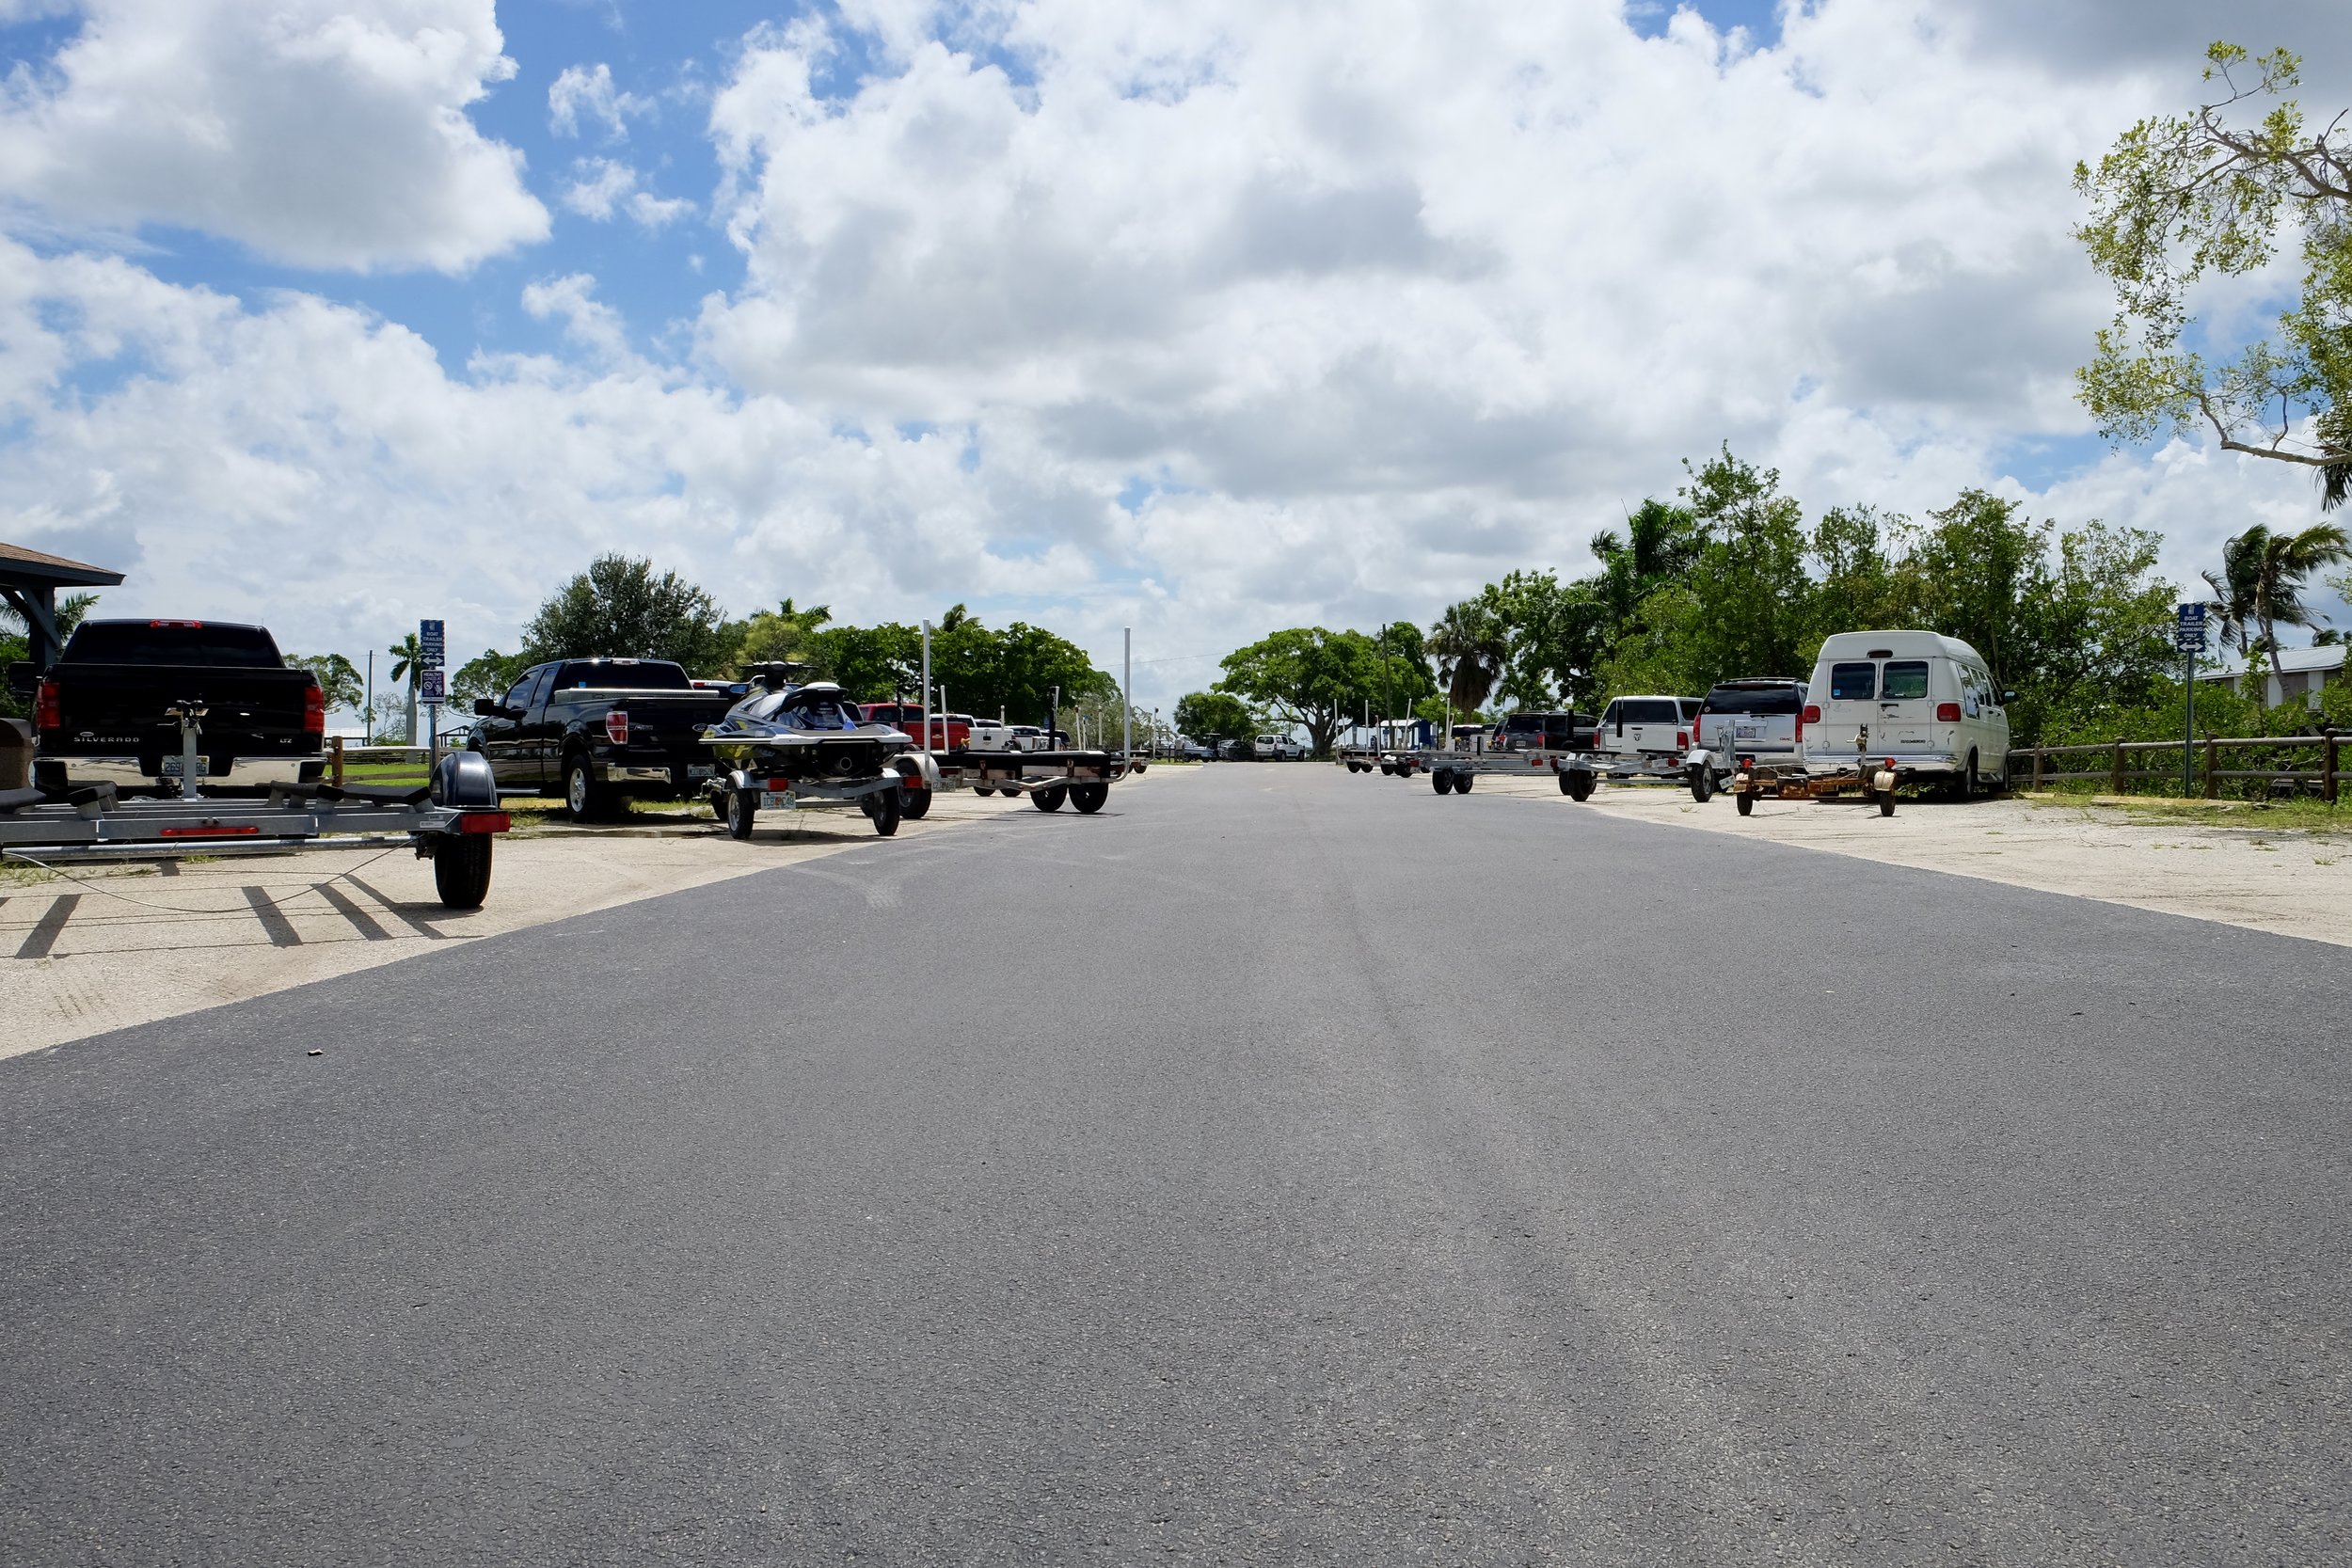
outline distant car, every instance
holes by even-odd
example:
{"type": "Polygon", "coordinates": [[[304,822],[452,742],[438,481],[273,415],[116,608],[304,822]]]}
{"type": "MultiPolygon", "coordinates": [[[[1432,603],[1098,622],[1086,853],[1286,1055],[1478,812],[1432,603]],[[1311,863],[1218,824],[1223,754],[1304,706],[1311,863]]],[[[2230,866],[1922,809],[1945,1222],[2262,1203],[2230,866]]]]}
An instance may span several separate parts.
{"type": "Polygon", "coordinates": [[[1813,673],[1804,718],[1811,734],[1805,763],[1817,772],[1865,758],[1892,760],[1903,773],[1933,777],[1963,799],[1986,787],[2004,788],[2010,730],[2005,705],[2011,696],[1996,684],[1987,662],[1966,642],[1918,629],[1836,633],[1825,641],[1813,673]]]}
{"type": "Polygon", "coordinates": [[[1253,741],[1244,738],[1231,738],[1219,742],[1216,751],[1218,760],[1253,760],[1256,755],[1253,741]]]}
{"type": "Polygon", "coordinates": [[[969,726],[967,748],[977,752],[1000,752],[1014,750],[1012,726],[996,721],[980,719],[973,721],[969,726]]]}
{"type": "Polygon", "coordinates": [[[1804,764],[1807,683],[1791,679],[1756,677],[1720,682],[1711,689],[1691,724],[1691,747],[1685,757],[1686,779],[1695,800],[1703,803],[1731,780],[1744,759],[1764,763],[1804,764]]]}
{"type": "Polygon", "coordinates": [[[1213,746],[1192,737],[1180,736],[1176,739],[1174,750],[1179,758],[1200,761],[1210,760],[1216,753],[1213,746]]]}
{"type": "MultiPolygon", "coordinates": [[[[894,727],[915,738],[916,746],[925,745],[925,712],[921,705],[890,702],[862,705],[861,711],[865,723],[894,727]]],[[[970,717],[950,714],[932,718],[930,722],[928,745],[934,750],[956,751],[969,748],[970,717]]]]}
{"type": "Polygon", "coordinates": [[[1260,760],[1303,760],[1307,754],[1307,749],[1289,736],[1277,734],[1268,734],[1257,736],[1252,744],[1253,754],[1260,760]]]}
{"type": "Polygon", "coordinates": [[[1498,725],[1489,744],[1490,749],[1508,752],[1538,750],[1549,751],[1590,751],[1597,720],[1591,714],[1569,712],[1518,712],[1508,716],[1498,725]]]}

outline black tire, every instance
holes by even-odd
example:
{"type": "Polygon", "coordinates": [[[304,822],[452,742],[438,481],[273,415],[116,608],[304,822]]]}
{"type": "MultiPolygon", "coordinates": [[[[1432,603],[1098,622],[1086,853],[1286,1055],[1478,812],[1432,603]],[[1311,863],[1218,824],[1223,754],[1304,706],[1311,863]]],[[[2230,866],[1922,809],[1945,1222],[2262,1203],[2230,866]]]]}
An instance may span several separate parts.
{"type": "Polygon", "coordinates": [[[727,792],[724,818],[731,837],[747,841],[752,835],[756,815],[756,792],[746,789],[727,792]]]}
{"type": "Polygon", "coordinates": [[[1890,818],[1895,813],[1896,801],[1895,793],[1891,788],[1878,793],[1877,801],[1880,816],[1890,818]]]}
{"type": "Polygon", "coordinates": [[[487,834],[460,833],[442,836],[433,854],[436,889],[442,904],[451,910],[473,910],[482,906],[491,880],[493,851],[492,836],[487,834]]]}
{"type": "Polygon", "coordinates": [[[1690,769],[1688,776],[1691,792],[1695,802],[1704,805],[1709,801],[1715,790],[1711,769],[1702,766],[1690,769]]]}
{"type": "Polygon", "coordinates": [[[728,805],[733,792],[716,789],[706,791],[707,800],[715,819],[723,824],[728,819],[728,805]]]}
{"type": "Polygon", "coordinates": [[[1467,794],[1471,792],[1475,777],[1473,772],[1465,770],[1454,773],[1454,787],[1457,794],[1467,794]]]}
{"type": "Polygon", "coordinates": [[[1099,812],[1107,801],[1109,787],[1106,783],[1096,782],[1085,784],[1073,784],[1070,790],[1070,801],[1079,813],[1090,815],[1099,812]]]}
{"type": "Polygon", "coordinates": [[[1982,789],[1979,768],[1979,753],[1973,748],[1968,756],[1961,794],[1962,800],[1972,800],[1979,795],[1982,789]]]}
{"type": "Polygon", "coordinates": [[[881,790],[866,798],[870,803],[870,815],[877,835],[885,837],[893,836],[898,830],[903,812],[903,790],[895,786],[881,790]]]}
{"type": "Polygon", "coordinates": [[[1735,798],[1738,816],[1748,816],[1753,814],[1755,802],[1754,793],[1742,791],[1737,794],[1735,798]]]}
{"type": "Polygon", "coordinates": [[[1036,789],[1030,792],[1032,804],[1040,811],[1048,813],[1059,810],[1064,801],[1066,791],[1064,786],[1057,784],[1036,789]]]}
{"type": "Polygon", "coordinates": [[[1378,771],[1384,776],[1395,776],[1396,768],[1394,763],[1383,763],[1378,766],[1378,771]]]}
{"type": "Polygon", "coordinates": [[[1564,796],[1571,794],[1570,773],[1565,769],[1557,772],[1555,776],[1559,790],[1564,796]]]}
{"type": "Polygon", "coordinates": [[[995,787],[988,785],[976,785],[974,792],[976,796],[984,798],[995,795],[995,787]]]}
{"type": "Polygon", "coordinates": [[[233,769],[236,759],[232,754],[215,754],[206,759],[207,777],[213,779],[222,778],[230,775],[233,769]]]}
{"type": "Polygon", "coordinates": [[[1430,780],[1434,793],[1442,796],[1451,792],[1454,784],[1451,770],[1440,768],[1431,771],[1430,780]]]}
{"type": "Polygon", "coordinates": [[[596,780],[593,767],[585,754],[575,752],[566,757],[564,773],[564,794],[567,814],[575,823],[594,820],[605,815],[608,808],[608,791],[596,780]]]}
{"type": "Polygon", "coordinates": [[[1594,790],[1594,777],[1588,772],[1580,770],[1564,775],[1564,787],[1574,801],[1581,803],[1589,800],[1594,790]]]}
{"type": "Polygon", "coordinates": [[[902,788],[899,792],[902,816],[910,820],[919,820],[927,816],[932,802],[933,792],[928,788],[902,788]]]}

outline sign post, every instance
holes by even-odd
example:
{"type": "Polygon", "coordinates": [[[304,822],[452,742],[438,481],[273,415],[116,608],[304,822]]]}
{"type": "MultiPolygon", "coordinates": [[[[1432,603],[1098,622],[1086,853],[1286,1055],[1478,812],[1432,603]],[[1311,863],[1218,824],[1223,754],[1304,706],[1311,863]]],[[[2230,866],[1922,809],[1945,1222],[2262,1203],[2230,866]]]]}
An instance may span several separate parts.
{"type": "Polygon", "coordinates": [[[419,697],[428,709],[428,771],[437,757],[437,719],[439,706],[446,701],[444,621],[427,618],[419,622],[420,671],[418,678],[419,697]]]}
{"type": "Polygon", "coordinates": [[[2175,635],[2176,648],[2184,657],[2184,686],[2185,718],[2183,763],[2184,799],[2193,796],[2194,698],[2197,658],[2204,647],[2207,606],[2201,603],[2185,603],[2178,606],[2175,635]]]}

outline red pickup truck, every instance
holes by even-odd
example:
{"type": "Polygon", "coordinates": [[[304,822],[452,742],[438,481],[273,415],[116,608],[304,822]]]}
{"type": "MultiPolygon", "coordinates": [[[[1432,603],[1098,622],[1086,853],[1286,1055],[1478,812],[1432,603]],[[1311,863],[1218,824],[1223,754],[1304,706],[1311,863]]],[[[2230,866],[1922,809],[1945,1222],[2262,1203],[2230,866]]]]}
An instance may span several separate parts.
{"type": "MultiPolygon", "coordinates": [[[[866,722],[893,725],[922,744],[926,714],[920,705],[887,702],[863,705],[861,710],[866,722]]],[[[946,714],[930,719],[929,747],[936,751],[961,751],[968,748],[972,722],[969,715],[946,714]]]]}

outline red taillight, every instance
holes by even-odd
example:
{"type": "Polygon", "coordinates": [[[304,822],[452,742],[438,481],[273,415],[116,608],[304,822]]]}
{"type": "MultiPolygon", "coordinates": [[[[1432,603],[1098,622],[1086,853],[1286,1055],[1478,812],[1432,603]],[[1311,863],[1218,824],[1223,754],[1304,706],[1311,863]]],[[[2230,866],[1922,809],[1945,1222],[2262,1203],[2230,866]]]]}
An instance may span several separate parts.
{"type": "Polygon", "coordinates": [[[1939,704],[1935,711],[1936,721],[1940,723],[1958,723],[1962,719],[1961,705],[1957,703],[1947,702],[1939,704]]]}
{"type": "Polygon", "coordinates": [[[460,815],[455,825],[458,832],[472,834],[491,834],[510,832],[512,827],[511,814],[503,812],[472,812],[460,815]]]}
{"type": "Polygon", "coordinates": [[[1688,749],[1691,744],[1690,735],[1686,732],[1677,731],[1677,743],[1678,749],[1688,749]]]}
{"type": "Polygon", "coordinates": [[[1816,705],[1806,705],[1800,715],[1800,736],[1802,733],[1802,726],[1806,723],[1818,723],[1821,721],[1821,708],[1816,705]]]}
{"type": "Polygon", "coordinates": [[[314,684],[305,690],[304,714],[304,730],[308,735],[324,736],[326,725],[326,705],[322,689],[314,684]]]}
{"type": "Polygon", "coordinates": [[[612,710],[606,715],[605,725],[610,742],[616,746],[627,745],[628,736],[628,720],[626,710],[612,710]]]}
{"type": "Polygon", "coordinates": [[[61,707],[57,684],[55,678],[44,678],[39,683],[34,712],[34,722],[36,729],[62,729],[61,707]]]}

